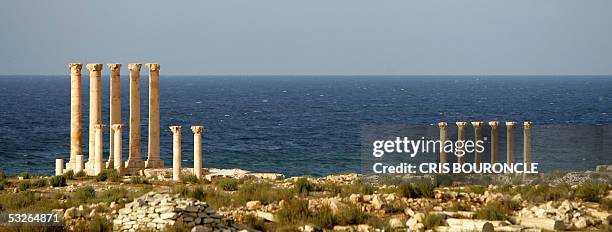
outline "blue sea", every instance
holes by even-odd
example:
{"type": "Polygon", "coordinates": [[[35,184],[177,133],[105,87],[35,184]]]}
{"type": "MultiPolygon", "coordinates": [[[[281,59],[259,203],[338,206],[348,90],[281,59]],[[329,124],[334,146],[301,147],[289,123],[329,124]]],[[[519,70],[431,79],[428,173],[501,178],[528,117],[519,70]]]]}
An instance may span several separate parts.
{"type": "MultiPolygon", "coordinates": [[[[323,175],[342,172],[360,172],[361,132],[365,126],[380,125],[410,125],[430,127],[437,132],[437,122],[444,121],[449,122],[449,136],[453,136],[454,121],[495,120],[533,121],[533,162],[539,162],[541,171],[566,170],[593,170],[597,164],[612,164],[612,76],[343,76],[162,76],[160,80],[161,144],[162,157],[169,168],[172,161],[172,134],[167,126],[183,125],[183,166],[192,167],[193,141],[189,125],[204,125],[203,146],[205,167],[238,168],[260,172],[279,172],[288,175],[323,175]]],[[[12,175],[25,171],[41,174],[53,174],[55,157],[69,158],[70,102],[69,75],[61,76],[0,76],[0,169],[12,175]]],[[[145,160],[147,143],[148,86],[146,74],[142,73],[141,95],[142,109],[142,153],[145,160]]],[[[83,150],[87,153],[89,96],[88,77],[83,75],[83,150]]],[[[125,73],[122,77],[122,120],[129,123],[129,79],[125,73]]],[[[109,95],[108,76],[103,76],[103,123],[108,124],[109,95]]],[[[520,162],[522,126],[516,126],[517,155],[520,162]]],[[[123,155],[127,157],[128,129],[124,129],[123,155]]],[[[505,158],[505,146],[502,140],[499,156],[505,158]]],[[[108,131],[104,131],[105,151],[108,146],[108,131]]],[[[505,126],[500,126],[500,139],[504,140],[505,126]]]]}

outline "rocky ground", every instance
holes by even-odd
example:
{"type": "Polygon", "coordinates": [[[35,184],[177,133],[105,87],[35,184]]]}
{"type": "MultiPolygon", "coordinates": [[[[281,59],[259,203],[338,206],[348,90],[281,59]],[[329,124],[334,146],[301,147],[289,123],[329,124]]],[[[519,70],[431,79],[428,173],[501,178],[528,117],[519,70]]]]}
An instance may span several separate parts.
{"type": "MultiPolygon", "coordinates": [[[[354,174],[341,174],[322,177],[285,177],[279,174],[252,173],[237,169],[207,169],[205,178],[199,179],[189,174],[187,168],[180,182],[170,181],[170,169],[148,170],[135,177],[121,177],[110,171],[96,177],[87,177],[74,173],[53,177],[31,177],[27,173],[9,178],[0,175],[0,212],[53,212],[63,215],[64,227],[27,227],[32,231],[222,231],[552,231],[611,231],[612,217],[612,171],[610,166],[600,166],[596,171],[523,175],[462,175],[446,176],[412,175],[366,176],[354,174]]],[[[29,231],[6,225],[0,231],[29,231]]]]}

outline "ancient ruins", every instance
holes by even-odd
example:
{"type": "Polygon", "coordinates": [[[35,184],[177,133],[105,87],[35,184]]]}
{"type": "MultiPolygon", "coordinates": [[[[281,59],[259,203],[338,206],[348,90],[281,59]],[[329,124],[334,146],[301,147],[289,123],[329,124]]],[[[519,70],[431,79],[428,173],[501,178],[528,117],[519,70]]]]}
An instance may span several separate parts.
{"type": "MultiPolygon", "coordinates": [[[[86,64],[89,74],[90,98],[89,121],[88,160],[84,159],[82,139],[82,77],[81,72],[83,65],[79,63],[72,63],[68,65],[70,69],[71,102],[70,137],[70,159],[64,166],[64,159],[56,159],[56,175],[60,175],[69,170],[76,172],[83,171],[88,175],[96,175],[107,169],[115,169],[120,175],[135,175],[146,169],[155,169],[164,168],[164,163],[160,156],[160,123],[159,100],[159,75],[160,65],[156,63],[145,64],[149,71],[148,157],[146,161],[141,158],[141,143],[140,77],[140,71],[142,64],[136,63],[128,64],[130,77],[129,153],[128,158],[124,163],[122,153],[122,130],[124,126],[121,117],[120,74],[121,64],[114,63],[106,65],[110,68],[110,118],[109,126],[103,124],[101,118],[102,106],[101,83],[103,65],[98,63],[86,64]],[[103,134],[107,127],[109,131],[109,147],[108,158],[105,162],[103,150],[104,143],[103,134]]],[[[201,136],[203,132],[203,126],[191,126],[194,137],[194,175],[201,179],[202,165],[201,136]]],[[[170,129],[174,132],[174,158],[173,167],[175,171],[174,180],[178,180],[181,167],[180,134],[180,126],[174,126],[170,129]]]]}

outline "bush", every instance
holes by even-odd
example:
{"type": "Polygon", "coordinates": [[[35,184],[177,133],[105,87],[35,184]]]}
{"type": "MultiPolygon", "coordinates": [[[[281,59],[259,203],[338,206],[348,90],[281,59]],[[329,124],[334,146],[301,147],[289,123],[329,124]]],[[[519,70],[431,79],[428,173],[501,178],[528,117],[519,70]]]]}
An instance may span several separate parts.
{"type": "Polygon", "coordinates": [[[196,188],[188,195],[192,198],[198,200],[205,200],[206,194],[206,192],[200,187],[196,188]]]}
{"type": "Polygon", "coordinates": [[[234,191],[238,190],[238,187],[240,183],[240,181],[236,179],[230,178],[221,178],[219,179],[214,181],[215,185],[219,186],[221,188],[226,191],[234,191]]]}
{"type": "Polygon", "coordinates": [[[96,192],[94,188],[90,186],[86,186],[77,189],[74,194],[73,197],[76,201],[84,203],[90,201],[90,199],[94,199],[96,196],[96,192]]]}
{"type": "Polygon", "coordinates": [[[46,187],[49,183],[47,179],[41,178],[42,179],[37,179],[33,181],[32,182],[32,186],[35,187],[46,187]]]}
{"type": "Polygon", "coordinates": [[[53,176],[52,178],[51,176],[50,182],[53,187],[62,187],[67,185],[66,181],[66,177],[64,176],[53,176]]]}
{"type": "Polygon", "coordinates": [[[261,231],[264,231],[265,223],[265,221],[264,220],[252,215],[253,214],[250,214],[245,217],[244,221],[247,226],[253,229],[261,231]]]}
{"type": "Polygon", "coordinates": [[[118,188],[112,188],[108,190],[102,192],[98,194],[95,194],[95,190],[94,192],[95,200],[98,202],[118,202],[122,199],[127,198],[129,193],[127,189],[120,187],[118,188]]]}
{"type": "Polygon", "coordinates": [[[115,169],[109,169],[101,172],[96,176],[96,181],[102,181],[119,182],[121,179],[120,175],[118,173],[115,169]]]}
{"type": "Polygon", "coordinates": [[[17,189],[20,191],[24,191],[30,188],[31,188],[31,184],[30,181],[23,181],[18,184],[17,189]]]}
{"type": "Polygon", "coordinates": [[[14,193],[0,194],[0,211],[50,211],[50,210],[63,207],[56,199],[46,198],[32,191],[23,191],[25,192],[14,193]]]}
{"type": "Polygon", "coordinates": [[[300,177],[296,182],[294,188],[295,192],[299,194],[308,195],[309,193],[310,192],[315,191],[317,190],[317,186],[311,182],[305,177],[300,177]]]}
{"type": "Polygon", "coordinates": [[[186,186],[182,185],[178,185],[174,187],[173,191],[175,194],[179,194],[181,197],[185,197],[189,195],[190,193],[190,191],[186,186]]]}
{"type": "Polygon", "coordinates": [[[72,170],[70,170],[66,172],[62,175],[68,180],[70,180],[74,179],[74,171],[72,170]]]}
{"type": "Polygon", "coordinates": [[[101,216],[95,216],[95,217],[91,219],[88,223],[83,223],[79,224],[75,227],[74,231],[80,232],[95,231],[101,232],[112,231],[112,222],[106,219],[105,217],[101,216]]]}
{"type": "Polygon", "coordinates": [[[130,179],[130,183],[133,184],[142,184],[143,182],[143,181],[140,176],[132,176],[130,179]]]}
{"type": "Polygon", "coordinates": [[[423,222],[424,226],[425,224],[425,229],[433,229],[437,226],[439,226],[444,225],[445,221],[444,216],[443,216],[439,214],[426,213],[423,222]]]}
{"type": "Polygon", "coordinates": [[[475,217],[478,219],[489,220],[506,220],[509,214],[513,212],[509,209],[515,206],[509,204],[509,202],[503,203],[493,202],[495,203],[489,203],[480,209],[476,211],[475,217]]]}
{"type": "Polygon", "coordinates": [[[85,177],[88,175],[83,171],[82,170],[78,172],[74,175],[74,177],[79,178],[85,177]]]}
{"type": "Polygon", "coordinates": [[[434,191],[434,186],[430,184],[415,184],[403,183],[399,185],[397,190],[400,197],[413,198],[419,198],[423,197],[428,198],[433,198],[434,194],[433,189],[434,191]]]}
{"type": "Polygon", "coordinates": [[[264,204],[268,204],[277,201],[284,200],[288,200],[294,195],[293,191],[287,189],[281,188],[274,188],[271,183],[265,182],[251,182],[243,184],[238,190],[233,198],[236,205],[244,205],[246,202],[256,200],[260,201],[264,204]]]}
{"type": "Polygon", "coordinates": [[[296,198],[294,198],[288,201],[287,201],[285,205],[279,210],[277,212],[275,216],[277,220],[281,223],[290,224],[296,224],[307,220],[310,214],[308,208],[308,201],[296,198]]]}
{"type": "Polygon", "coordinates": [[[358,180],[348,185],[344,185],[332,183],[327,183],[322,186],[323,190],[327,191],[331,193],[331,195],[335,196],[339,194],[344,197],[348,196],[353,193],[356,193],[364,195],[370,195],[374,193],[377,188],[372,185],[364,183],[360,180],[358,180]]]}
{"type": "Polygon", "coordinates": [[[23,172],[18,175],[24,179],[29,179],[30,177],[29,173],[27,172],[23,172]]]}
{"type": "Polygon", "coordinates": [[[600,184],[584,184],[586,185],[581,185],[576,188],[575,196],[585,201],[594,202],[598,202],[604,197],[608,194],[608,185],[600,184]]]}
{"type": "MultiPolygon", "coordinates": [[[[361,210],[360,208],[352,204],[348,206],[339,210],[337,214],[337,220],[339,225],[349,225],[366,224],[370,224],[370,215],[362,211],[361,210]]],[[[380,223],[383,224],[385,223],[380,223]]]]}
{"type": "Polygon", "coordinates": [[[337,218],[333,213],[331,209],[327,206],[324,206],[312,214],[308,221],[318,228],[328,229],[332,229],[337,223],[337,218]]]}

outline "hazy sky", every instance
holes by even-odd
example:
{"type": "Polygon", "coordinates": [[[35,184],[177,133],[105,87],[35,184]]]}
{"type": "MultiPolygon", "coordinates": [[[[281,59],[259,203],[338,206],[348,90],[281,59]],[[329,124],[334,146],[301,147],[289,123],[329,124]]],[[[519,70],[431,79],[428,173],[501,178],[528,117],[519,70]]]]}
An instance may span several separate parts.
{"type": "Polygon", "coordinates": [[[68,74],[67,62],[97,63],[160,62],[162,74],[389,74],[397,75],[452,74],[612,74],[612,0],[512,0],[502,1],[480,0],[417,1],[308,0],[297,1],[287,0],[149,1],[9,0],[0,5],[0,74],[68,74]]]}

